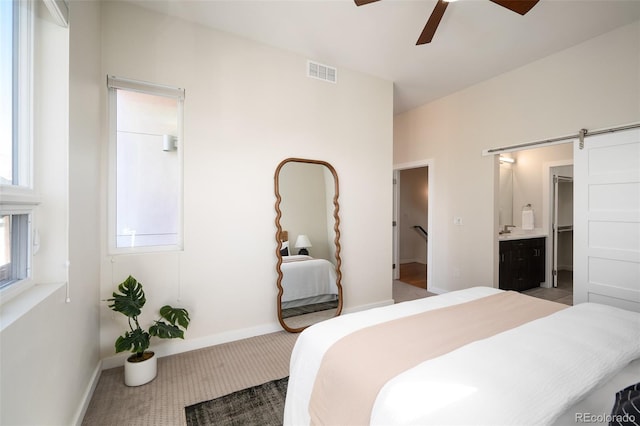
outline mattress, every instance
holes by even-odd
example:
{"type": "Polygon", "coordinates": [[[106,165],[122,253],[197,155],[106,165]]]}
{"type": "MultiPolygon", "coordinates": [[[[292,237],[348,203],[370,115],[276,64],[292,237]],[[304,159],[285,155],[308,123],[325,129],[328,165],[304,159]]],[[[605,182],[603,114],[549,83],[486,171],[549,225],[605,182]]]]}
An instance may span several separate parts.
{"type": "MultiPolygon", "coordinates": [[[[575,410],[603,410],[602,406],[596,407],[589,401],[611,401],[615,393],[610,387],[616,388],[640,378],[636,359],[640,358],[640,315],[603,305],[586,304],[560,311],[464,346],[451,352],[417,364],[388,381],[378,392],[368,423],[375,424],[514,424],[546,424],[577,419],[575,410]]],[[[429,311],[464,303],[498,294],[503,291],[486,287],[474,288],[343,316],[314,325],[301,334],[292,353],[289,384],[285,408],[285,424],[311,424],[309,408],[316,379],[326,353],[338,341],[362,329],[429,311]]],[[[343,373],[344,383],[358,382],[362,376],[343,373]]],[[[319,424],[324,423],[321,418],[314,421],[319,424]]],[[[348,407],[351,401],[341,401],[348,407]]],[[[447,324],[441,324],[446,333],[447,324]]]]}

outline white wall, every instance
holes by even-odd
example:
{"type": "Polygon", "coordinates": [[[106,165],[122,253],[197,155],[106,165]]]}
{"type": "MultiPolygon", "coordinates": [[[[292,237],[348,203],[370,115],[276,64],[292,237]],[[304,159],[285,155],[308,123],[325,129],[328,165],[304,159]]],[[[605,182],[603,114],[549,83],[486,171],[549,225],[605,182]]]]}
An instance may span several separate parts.
{"type": "Polygon", "coordinates": [[[36,222],[41,231],[41,249],[34,258],[34,276],[38,283],[66,282],[67,276],[66,259],[71,261],[68,278],[70,285],[70,303],[64,303],[67,295],[63,286],[2,331],[0,346],[1,378],[0,425],[53,425],[72,424],[82,419],[84,405],[98,371],[98,317],[97,312],[99,258],[97,225],[98,209],[97,185],[99,181],[98,145],[101,113],[98,85],[99,59],[98,6],[93,2],[73,2],[70,19],[74,22],[69,31],[44,19],[37,31],[37,66],[45,72],[36,76],[36,117],[38,125],[34,143],[36,148],[35,171],[36,188],[43,194],[41,205],[36,212],[36,222]]]}
{"type": "Polygon", "coordinates": [[[428,159],[433,161],[433,178],[430,182],[430,207],[433,211],[432,242],[433,246],[432,279],[430,285],[447,290],[461,289],[475,285],[497,286],[497,207],[494,201],[494,192],[497,187],[497,159],[480,156],[483,149],[509,145],[575,133],[581,128],[594,129],[636,122],[640,115],[640,23],[636,22],[510,72],[395,117],[394,124],[394,165],[428,159]],[[453,225],[454,216],[463,218],[463,226],[453,225]]]}
{"type": "Polygon", "coordinates": [[[526,150],[513,153],[512,157],[516,159],[516,163],[511,166],[513,171],[513,224],[518,227],[522,227],[522,207],[530,203],[534,213],[534,227],[548,229],[548,223],[544,223],[543,202],[544,186],[547,181],[544,176],[548,171],[548,164],[545,170],[545,163],[551,163],[562,161],[572,162],[573,156],[573,147],[571,143],[526,150]]]}
{"type": "MultiPolygon", "coordinates": [[[[77,383],[85,392],[79,401],[73,392],[67,395],[66,403],[86,404],[78,409],[85,410],[92,393],[92,386],[96,386],[100,368],[99,339],[99,325],[100,235],[100,180],[101,154],[100,137],[105,109],[106,93],[102,91],[105,82],[100,68],[100,18],[99,3],[91,1],[72,1],[70,8],[70,37],[69,164],[69,258],[71,264],[69,274],[71,304],[75,312],[73,328],[77,344],[68,348],[75,355],[69,360],[75,367],[70,376],[70,383],[77,383]],[[93,373],[95,381],[87,379],[89,373],[93,373]]],[[[81,420],[85,412],[81,411],[77,415],[77,420],[81,420]]]]}
{"type": "MultiPolygon", "coordinates": [[[[153,345],[162,354],[278,329],[276,317],[275,200],[273,182],[275,168],[284,158],[297,157],[325,160],[334,166],[339,177],[343,281],[345,310],[391,301],[391,230],[387,231],[392,215],[391,183],[392,165],[392,83],[341,68],[337,85],[305,77],[307,58],[118,2],[102,2],[102,73],[180,87],[186,89],[184,139],[184,251],[130,256],[102,256],[100,298],[109,297],[115,286],[131,273],[144,284],[148,299],[144,320],[150,321],[164,302],[189,308],[192,320],[184,342],[170,341],[153,345]]],[[[101,304],[101,357],[113,356],[113,342],[125,329],[125,322],[101,304]]],[[[122,358],[112,358],[105,366],[116,365],[122,358]]],[[[101,239],[104,251],[106,238],[104,232],[101,239]]]]}

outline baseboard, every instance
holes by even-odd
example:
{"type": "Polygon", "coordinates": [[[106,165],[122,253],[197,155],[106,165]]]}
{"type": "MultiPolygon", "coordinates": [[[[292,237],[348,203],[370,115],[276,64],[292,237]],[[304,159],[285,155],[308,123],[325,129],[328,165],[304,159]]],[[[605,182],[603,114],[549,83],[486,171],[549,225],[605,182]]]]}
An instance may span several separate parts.
{"type": "Polygon", "coordinates": [[[438,295],[441,294],[447,293],[450,291],[444,289],[432,286],[427,286],[427,291],[431,293],[438,294],[438,295]]]}
{"type": "MultiPolygon", "coordinates": [[[[284,330],[279,323],[272,323],[260,326],[230,331],[187,340],[174,339],[158,344],[154,344],[150,349],[154,351],[158,357],[169,356],[230,342],[284,330]]],[[[102,360],[102,370],[123,366],[125,360],[131,353],[126,353],[109,357],[102,360]]]]}
{"type": "Polygon", "coordinates": [[[102,368],[102,361],[98,361],[98,363],[93,373],[85,391],[81,400],[81,403],[77,410],[72,423],[77,426],[81,425],[87,410],[89,404],[91,400],[98,383],[101,374],[102,368]]]}
{"type": "Polygon", "coordinates": [[[345,309],[342,311],[344,314],[348,314],[371,309],[384,306],[393,305],[395,300],[391,299],[390,299],[382,301],[370,304],[362,305],[345,309]]]}

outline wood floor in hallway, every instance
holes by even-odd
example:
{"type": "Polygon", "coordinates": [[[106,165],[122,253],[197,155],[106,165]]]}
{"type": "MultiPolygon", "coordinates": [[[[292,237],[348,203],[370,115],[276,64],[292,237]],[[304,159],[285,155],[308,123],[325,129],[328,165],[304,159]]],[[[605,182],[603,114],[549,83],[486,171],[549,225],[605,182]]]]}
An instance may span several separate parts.
{"type": "Polygon", "coordinates": [[[427,289],[426,265],[421,263],[415,262],[400,264],[400,276],[399,280],[403,282],[423,289],[427,289]]]}

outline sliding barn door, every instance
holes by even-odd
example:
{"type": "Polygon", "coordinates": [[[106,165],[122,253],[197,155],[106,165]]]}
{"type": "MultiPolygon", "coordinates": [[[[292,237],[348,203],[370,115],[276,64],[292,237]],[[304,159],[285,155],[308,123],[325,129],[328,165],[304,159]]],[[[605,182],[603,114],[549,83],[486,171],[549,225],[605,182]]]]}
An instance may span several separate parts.
{"type": "Polygon", "coordinates": [[[640,130],[636,129],[585,138],[583,150],[576,142],[574,148],[574,304],[585,302],[597,302],[640,312],[640,130]]]}

